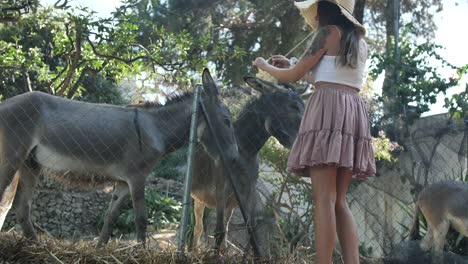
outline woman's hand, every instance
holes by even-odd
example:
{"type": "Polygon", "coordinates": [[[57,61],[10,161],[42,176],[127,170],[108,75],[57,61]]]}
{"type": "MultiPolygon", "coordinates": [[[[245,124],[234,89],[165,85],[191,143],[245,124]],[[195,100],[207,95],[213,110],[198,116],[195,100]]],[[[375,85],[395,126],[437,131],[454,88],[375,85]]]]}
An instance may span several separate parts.
{"type": "Polygon", "coordinates": [[[272,63],[272,65],[278,68],[290,68],[291,64],[290,60],[284,56],[282,55],[275,55],[271,57],[272,63]]]}
{"type": "Polygon", "coordinates": [[[265,70],[265,68],[269,65],[267,61],[263,58],[261,57],[257,57],[253,63],[253,66],[257,67],[258,69],[265,70]]]}

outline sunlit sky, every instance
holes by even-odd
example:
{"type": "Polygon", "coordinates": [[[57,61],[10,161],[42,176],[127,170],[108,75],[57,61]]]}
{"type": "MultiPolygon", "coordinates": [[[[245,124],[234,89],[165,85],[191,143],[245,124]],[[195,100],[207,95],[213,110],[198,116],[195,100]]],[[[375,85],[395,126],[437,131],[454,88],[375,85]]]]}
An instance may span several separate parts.
{"type": "MultiPolygon", "coordinates": [[[[435,21],[438,28],[435,34],[435,42],[446,48],[439,52],[447,61],[457,66],[462,66],[468,63],[468,34],[464,24],[460,21],[465,21],[468,14],[468,0],[444,0],[443,11],[435,15],[435,21]]],[[[85,6],[97,12],[98,16],[107,17],[116,7],[120,5],[120,0],[70,0],[70,4],[85,6]]],[[[437,103],[432,106],[430,112],[424,114],[425,116],[435,114],[442,113],[447,111],[444,107],[444,94],[439,94],[437,103]]],[[[448,96],[463,91],[465,87],[465,83],[468,83],[468,77],[465,76],[462,80],[460,86],[450,89],[447,93],[448,96]]],[[[41,3],[52,5],[58,0],[42,0],[41,3]]],[[[379,82],[377,81],[374,89],[376,93],[380,92],[379,82]]],[[[443,71],[444,74],[451,76],[451,72],[443,71]]]]}

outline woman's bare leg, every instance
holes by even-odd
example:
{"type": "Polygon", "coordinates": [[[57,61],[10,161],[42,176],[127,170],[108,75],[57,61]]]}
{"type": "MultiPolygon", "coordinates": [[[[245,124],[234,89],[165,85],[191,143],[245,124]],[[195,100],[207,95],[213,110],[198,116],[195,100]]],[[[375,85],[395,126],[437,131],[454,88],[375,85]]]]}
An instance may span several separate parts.
{"type": "Polygon", "coordinates": [[[336,228],[342,251],[345,264],[355,264],[359,263],[359,253],[358,248],[359,244],[356,224],[353,215],[346,202],[346,194],[352,178],[352,171],[348,169],[340,168],[337,171],[336,190],[337,188],[337,198],[335,207],[336,221],[336,228]]]}
{"type": "Polygon", "coordinates": [[[332,256],[336,241],[335,207],[336,197],[336,183],[337,169],[333,167],[326,167],[324,168],[309,168],[309,176],[311,176],[314,201],[314,227],[317,261],[318,264],[328,264],[332,263],[332,256]]]}

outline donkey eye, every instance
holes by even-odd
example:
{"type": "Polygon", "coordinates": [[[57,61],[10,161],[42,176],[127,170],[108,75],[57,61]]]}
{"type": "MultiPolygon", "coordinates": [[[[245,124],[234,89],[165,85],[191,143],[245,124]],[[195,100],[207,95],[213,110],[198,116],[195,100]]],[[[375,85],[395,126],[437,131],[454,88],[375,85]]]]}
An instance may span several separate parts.
{"type": "Polygon", "coordinates": [[[226,126],[230,126],[230,122],[231,124],[230,119],[224,119],[224,123],[226,126]]]}

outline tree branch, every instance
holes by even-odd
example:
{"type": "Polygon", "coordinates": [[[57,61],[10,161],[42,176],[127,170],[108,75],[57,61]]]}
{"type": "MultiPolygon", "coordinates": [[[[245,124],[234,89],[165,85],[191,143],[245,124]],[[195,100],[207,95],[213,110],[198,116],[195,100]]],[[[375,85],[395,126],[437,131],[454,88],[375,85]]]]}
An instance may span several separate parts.
{"type": "Polygon", "coordinates": [[[19,17],[3,17],[5,18],[0,18],[0,23],[13,23],[18,21],[19,19],[19,17]]]}
{"type": "Polygon", "coordinates": [[[65,92],[65,91],[70,85],[72,79],[73,79],[75,71],[77,68],[77,66],[81,57],[81,53],[82,31],[82,25],[78,23],[75,22],[76,27],[75,31],[76,39],[75,37],[74,53],[73,60],[71,64],[66,77],[57,95],[62,96],[65,92]]]}
{"type": "MultiPolygon", "coordinates": [[[[73,86],[72,87],[67,94],[67,98],[71,99],[75,94],[78,88],[84,80],[84,78],[88,73],[95,74],[96,74],[102,71],[107,64],[108,63],[107,61],[102,64],[104,65],[98,69],[94,69],[86,65],[80,74],[80,76],[73,86]]],[[[88,61],[82,61],[78,66],[78,67],[83,64],[87,62],[88,61]]]]}
{"type": "Polygon", "coordinates": [[[0,23],[4,23],[17,22],[22,14],[29,12],[29,9],[32,5],[33,4],[31,0],[27,0],[22,3],[22,4],[18,5],[14,5],[9,7],[4,7],[0,8],[0,13],[4,14],[7,16],[0,18],[0,23]],[[21,12],[24,8],[25,12],[21,12]],[[14,15],[10,14],[13,13],[14,15]]]}
{"type": "Polygon", "coordinates": [[[25,89],[24,87],[25,92],[31,92],[32,90],[32,88],[29,74],[27,70],[25,69],[27,68],[23,68],[23,72],[22,70],[25,85],[25,89]]]}
{"type": "Polygon", "coordinates": [[[84,66],[86,67],[82,70],[80,75],[78,79],[74,84],[69,90],[67,94],[67,98],[71,99],[74,95],[76,92],[78,88],[81,84],[83,82],[84,78],[90,70],[91,69],[87,66],[84,66]]]}
{"type": "Polygon", "coordinates": [[[180,68],[183,64],[184,63],[164,64],[163,64],[157,61],[150,56],[148,50],[142,46],[138,44],[133,46],[135,46],[141,48],[149,55],[145,55],[147,56],[142,55],[129,59],[127,59],[113,55],[100,53],[95,46],[88,36],[87,41],[90,45],[93,52],[96,56],[108,59],[112,59],[123,62],[127,64],[130,64],[138,60],[147,60],[155,64],[164,69],[164,70],[169,72],[177,68],[180,68]],[[169,65],[172,68],[168,68],[169,65]]]}
{"type": "Polygon", "coordinates": [[[22,9],[26,9],[32,5],[31,1],[27,0],[21,5],[15,6],[3,8],[0,9],[1,12],[10,11],[17,11],[21,13],[20,10],[22,9]]]}
{"type": "MultiPolygon", "coordinates": [[[[55,56],[59,57],[63,55],[65,56],[64,61],[64,66],[61,72],[56,75],[49,83],[47,88],[49,93],[51,94],[55,94],[56,93],[52,88],[52,84],[55,82],[67,71],[69,64],[70,57],[75,47],[73,43],[74,42],[70,35],[69,23],[65,23],[66,33],[66,35],[69,41],[71,46],[69,51],[67,52],[69,53],[65,53],[55,56]]],[[[57,87],[62,87],[65,81],[65,79],[59,83],[57,87]]]]}
{"type": "Polygon", "coordinates": [[[68,1],[69,0],[64,0],[65,1],[61,4],[59,4],[62,0],[57,0],[55,4],[54,5],[55,8],[62,9],[66,7],[67,7],[68,1]]]}
{"type": "Polygon", "coordinates": [[[130,59],[126,59],[116,56],[107,54],[103,54],[99,52],[98,52],[96,48],[88,36],[87,40],[91,47],[95,55],[99,56],[104,58],[117,60],[125,63],[130,64],[138,60],[143,59],[150,59],[150,60],[152,59],[147,56],[138,56],[134,58],[130,59]]]}

